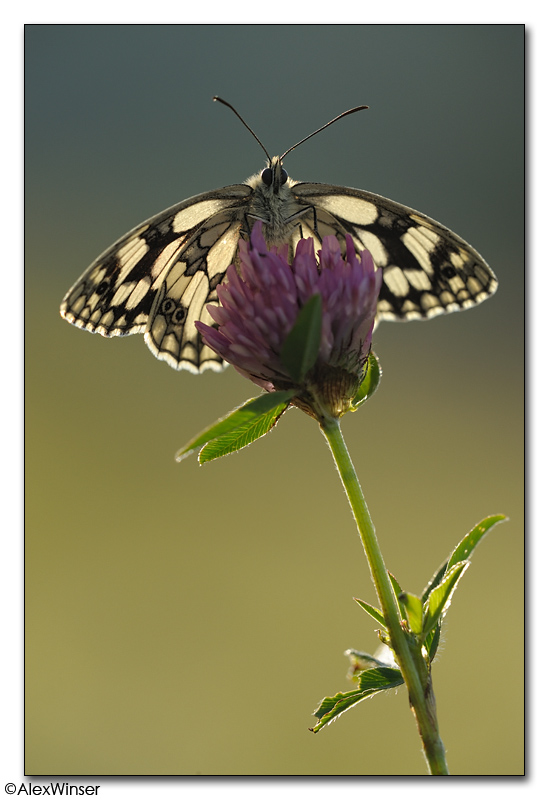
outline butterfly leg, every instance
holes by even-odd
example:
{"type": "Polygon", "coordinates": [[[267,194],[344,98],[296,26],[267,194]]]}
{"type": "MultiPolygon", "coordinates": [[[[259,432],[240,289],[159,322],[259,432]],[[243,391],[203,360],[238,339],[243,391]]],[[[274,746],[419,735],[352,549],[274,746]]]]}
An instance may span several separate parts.
{"type": "MultiPolygon", "coordinates": [[[[262,222],[264,225],[268,225],[267,221],[261,217],[247,212],[244,216],[244,221],[245,231],[248,240],[251,244],[251,230],[255,222],[258,221],[262,222]],[[252,224],[249,223],[251,219],[252,224]]],[[[241,234],[242,236],[242,229],[241,234]]]]}

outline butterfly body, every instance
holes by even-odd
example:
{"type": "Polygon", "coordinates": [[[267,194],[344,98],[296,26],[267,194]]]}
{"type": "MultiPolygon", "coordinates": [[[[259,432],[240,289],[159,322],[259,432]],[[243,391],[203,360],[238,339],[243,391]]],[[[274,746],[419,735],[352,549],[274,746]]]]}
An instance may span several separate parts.
{"type": "Polygon", "coordinates": [[[64,297],[60,315],[76,326],[108,337],[144,333],[147,344],[156,357],[176,368],[198,372],[223,369],[223,362],[203,342],[194,325],[195,320],[212,323],[206,304],[217,304],[216,286],[223,280],[229,264],[238,259],[238,239],[247,237],[256,219],[264,221],[263,234],[269,246],[287,244],[291,256],[300,237],[314,237],[316,250],[326,234],[336,235],[344,249],[346,233],[352,235],[357,251],[368,249],[384,276],[378,307],[378,319],[409,320],[472,307],[496,291],[497,279],[480,255],[461,238],[427,216],[375,194],[356,189],[317,183],[297,182],[288,177],[278,156],[269,160],[269,166],[246,181],[189,198],[137,226],[96,259],[64,297]]]}
{"type": "Polygon", "coordinates": [[[297,230],[296,220],[304,213],[304,209],[296,200],[292,188],[297,182],[289,178],[282,166],[282,161],[275,156],[267,168],[250,177],[246,182],[252,189],[252,195],[249,209],[247,215],[250,228],[255,220],[263,221],[262,233],[268,246],[278,246],[291,242],[297,230]]]}

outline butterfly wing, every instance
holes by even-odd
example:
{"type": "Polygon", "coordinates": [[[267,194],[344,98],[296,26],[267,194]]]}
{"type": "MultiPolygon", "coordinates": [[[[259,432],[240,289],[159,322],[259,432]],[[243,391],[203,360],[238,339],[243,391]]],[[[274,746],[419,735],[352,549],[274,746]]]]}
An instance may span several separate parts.
{"type": "Polygon", "coordinates": [[[496,291],[497,279],[480,254],[462,239],[440,223],[412,209],[372,193],[351,188],[314,183],[297,183],[292,188],[295,199],[304,206],[310,205],[311,211],[302,215],[300,221],[303,237],[311,236],[315,225],[320,239],[329,233],[336,234],[341,241],[348,232],[352,236],[357,249],[368,249],[378,267],[383,269],[383,281],[378,304],[378,319],[405,320],[431,317],[439,314],[468,308],[481,302],[496,291]]]}
{"type": "MultiPolygon", "coordinates": [[[[265,192],[259,192],[261,173],[244,183],[193,196],[136,227],[96,259],[64,297],[60,314],[74,325],[107,337],[143,333],[147,344],[156,357],[175,368],[201,372],[208,368],[220,370],[223,360],[205,345],[194,324],[196,320],[213,323],[205,305],[218,303],[216,287],[223,279],[230,263],[236,260],[238,241],[244,223],[258,217],[256,206],[265,192]]],[[[384,276],[378,306],[378,319],[404,320],[431,317],[441,313],[468,308],[483,301],[497,289],[497,279],[481,256],[460,237],[427,216],[377,195],[360,190],[317,183],[292,183],[286,199],[272,197],[264,207],[259,203],[260,217],[267,221],[280,217],[283,231],[293,251],[299,238],[313,236],[318,244],[327,234],[335,234],[344,245],[345,234],[352,235],[357,250],[368,249],[384,276]]]]}
{"type": "Polygon", "coordinates": [[[194,325],[194,320],[213,321],[203,305],[218,302],[215,289],[235,255],[239,235],[252,192],[248,185],[237,184],[190,198],[164,211],[133,229],[95,260],[64,297],[60,315],[76,326],[108,337],[144,333],[146,342],[153,353],[176,369],[186,368],[194,372],[222,368],[222,360],[204,345],[194,325]]]}

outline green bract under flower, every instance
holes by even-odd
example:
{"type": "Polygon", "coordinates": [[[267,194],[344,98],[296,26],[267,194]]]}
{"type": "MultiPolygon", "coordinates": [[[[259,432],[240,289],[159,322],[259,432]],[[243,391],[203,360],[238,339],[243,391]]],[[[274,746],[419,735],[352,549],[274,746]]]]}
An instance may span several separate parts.
{"type": "Polygon", "coordinates": [[[207,306],[217,328],[199,322],[195,323],[207,344],[246,377],[269,392],[296,388],[294,403],[316,417],[326,414],[337,417],[349,410],[350,404],[362,381],[367,363],[382,277],[368,250],[356,255],[351,236],[346,236],[346,257],[342,256],[339,242],[335,236],[325,236],[317,260],[312,239],[301,240],[297,246],[293,262],[288,264],[287,247],[267,249],[258,221],[251,233],[251,243],[240,241],[240,270],[230,265],[226,282],[217,288],[221,307],[207,306]],[[298,374],[293,367],[288,338],[296,330],[298,319],[311,318],[310,326],[315,326],[314,302],[310,299],[318,295],[318,337],[309,336],[308,347],[313,340],[315,348],[304,374],[298,374]]]}

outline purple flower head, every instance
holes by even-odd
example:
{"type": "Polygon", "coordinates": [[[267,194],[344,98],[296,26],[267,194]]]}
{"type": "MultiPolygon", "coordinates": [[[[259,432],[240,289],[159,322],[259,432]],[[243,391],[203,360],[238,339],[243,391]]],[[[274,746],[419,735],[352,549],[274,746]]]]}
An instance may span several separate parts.
{"type": "Polygon", "coordinates": [[[288,264],[288,246],[268,249],[261,231],[261,223],[257,221],[251,234],[251,243],[240,240],[240,268],[230,265],[225,282],[217,287],[220,306],[207,306],[217,329],[200,322],[195,323],[205,342],[243,375],[268,391],[297,388],[295,404],[317,417],[319,407],[336,417],[346,412],[363,378],[370,348],[382,275],[375,267],[370,253],[364,249],[357,257],[351,237],[346,236],[346,257],[342,256],[339,242],[335,236],[326,236],[316,259],[313,239],[299,240],[292,263],[288,264]],[[322,324],[320,344],[316,362],[297,387],[281,357],[283,346],[302,308],[313,295],[320,295],[322,302],[322,324]]]}

